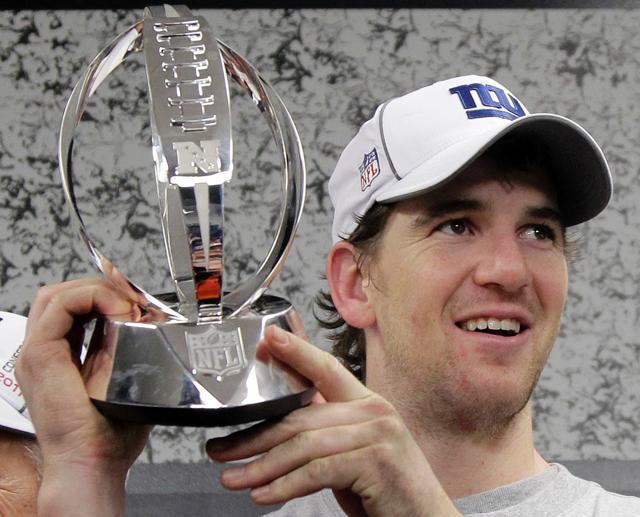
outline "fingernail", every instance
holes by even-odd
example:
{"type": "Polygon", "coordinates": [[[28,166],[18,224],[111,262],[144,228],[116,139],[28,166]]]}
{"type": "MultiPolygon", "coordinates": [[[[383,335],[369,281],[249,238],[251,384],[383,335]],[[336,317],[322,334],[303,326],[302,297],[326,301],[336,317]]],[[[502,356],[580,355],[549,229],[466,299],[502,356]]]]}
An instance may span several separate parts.
{"type": "Polygon", "coordinates": [[[229,441],[221,438],[216,439],[212,439],[207,442],[206,447],[207,452],[214,453],[220,452],[228,448],[230,444],[229,441]]]}
{"type": "Polygon", "coordinates": [[[133,304],[131,305],[130,306],[130,316],[132,321],[134,322],[138,322],[141,320],[142,316],[142,312],[140,308],[137,304],[133,304]]]}
{"type": "Polygon", "coordinates": [[[265,485],[251,490],[250,494],[252,499],[256,500],[260,500],[265,498],[269,494],[270,490],[270,485],[265,485]]]}

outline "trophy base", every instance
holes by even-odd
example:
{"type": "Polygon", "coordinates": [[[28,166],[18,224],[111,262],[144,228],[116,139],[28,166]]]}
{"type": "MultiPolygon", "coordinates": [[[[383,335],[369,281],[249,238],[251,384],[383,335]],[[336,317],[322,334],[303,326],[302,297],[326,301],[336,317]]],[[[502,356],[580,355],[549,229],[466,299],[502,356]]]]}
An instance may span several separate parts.
{"type": "Polygon", "coordinates": [[[216,427],[233,426],[253,422],[278,418],[309,404],[316,390],[311,388],[302,392],[276,399],[242,406],[218,408],[194,408],[154,406],[118,403],[92,399],[95,406],[104,416],[114,419],[146,424],[162,425],[204,427],[216,427]]]}
{"type": "Polygon", "coordinates": [[[219,323],[199,324],[195,322],[176,321],[144,323],[107,318],[98,319],[81,371],[89,395],[100,412],[111,418],[147,424],[209,427],[230,426],[279,417],[310,403],[315,391],[307,380],[272,358],[263,361],[256,359],[256,350],[267,326],[273,324],[306,338],[300,320],[291,305],[282,298],[263,295],[251,308],[234,317],[224,319],[219,323]]]}

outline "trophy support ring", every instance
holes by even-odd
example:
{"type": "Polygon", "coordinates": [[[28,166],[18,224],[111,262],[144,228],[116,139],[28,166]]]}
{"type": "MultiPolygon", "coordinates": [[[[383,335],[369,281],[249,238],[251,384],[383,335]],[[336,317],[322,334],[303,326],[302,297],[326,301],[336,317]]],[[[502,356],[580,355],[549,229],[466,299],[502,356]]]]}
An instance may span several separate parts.
{"type": "Polygon", "coordinates": [[[275,360],[259,361],[255,353],[268,325],[276,325],[305,338],[300,318],[287,300],[264,293],[284,263],[302,213],[305,191],[305,166],[300,140],[290,114],[277,94],[252,65],[225,44],[215,39],[205,19],[193,15],[185,6],[146,7],[143,19],[119,35],[96,56],[72,92],[63,116],[59,142],[59,167],[71,218],[90,253],[92,262],[126,297],[143,309],[143,317],[131,322],[131,317],[99,317],[81,367],[88,393],[99,410],[109,417],[145,423],[190,426],[227,426],[280,416],[309,403],[315,391],[308,381],[275,360]],[[72,153],[74,134],[90,97],[113,70],[134,52],[144,51],[149,88],[153,153],[163,235],[175,293],[153,296],[122,274],[94,243],[82,219],[73,190],[72,153]],[[232,178],[232,139],[227,75],[243,87],[266,118],[282,158],[284,200],[274,242],[255,274],[227,293],[223,288],[223,186],[232,178]]]}

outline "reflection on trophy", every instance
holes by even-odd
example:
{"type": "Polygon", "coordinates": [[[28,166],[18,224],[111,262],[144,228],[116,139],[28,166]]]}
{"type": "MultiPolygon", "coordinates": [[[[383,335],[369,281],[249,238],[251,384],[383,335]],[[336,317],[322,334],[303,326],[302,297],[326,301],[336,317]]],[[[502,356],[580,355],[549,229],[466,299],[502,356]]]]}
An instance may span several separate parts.
{"type": "Polygon", "coordinates": [[[305,187],[304,161],[297,131],[282,101],[249,62],[214,37],[206,21],[192,14],[185,6],[145,8],[144,19],[118,36],[95,58],[72,93],[63,117],[59,147],[59,160],[65,194],[81,237],[98,269],[144,311],[141,320],[131,321],[129,316],[99,318],[81,368],[90,395],[101,412],[115,418],[158,424],[217,426],[238,424],[282,415],[309,402],[315,390],[306,381],[274,361],[258,362],[254,354],[267,326],[273,324],[304,336],[300,320],[288,301],[264,293],[284,262],[302,212],[305,187]],[[153,296],[127,278],[95,245],[83,221],[74,197],[71,156],[74,133],[88,100],[109,73],[133,53],[144,50],[149,88],[153,155],[162,229],[175,293],[153,296]],[[265,116],[282,157],[284,201],[273,245],[255,274],[227,293],[223,286],[223,186],[232,179],[232,137],[227,75],[239,83],[265,116]]]}

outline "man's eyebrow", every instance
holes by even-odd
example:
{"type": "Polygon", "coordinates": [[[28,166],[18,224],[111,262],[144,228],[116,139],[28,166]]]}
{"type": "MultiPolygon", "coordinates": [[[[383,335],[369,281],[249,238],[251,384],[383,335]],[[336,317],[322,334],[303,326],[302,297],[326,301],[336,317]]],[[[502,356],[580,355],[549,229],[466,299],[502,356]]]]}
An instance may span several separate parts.
{"type": "Polygon", "coordinates": [[[486,204],[476,199],[458,198],[452,199],[450,198],[439,201],[435,201],[427,204],[423,208],[421,215],[415,219],[413,225],[417,228],[435,219],[441,218],[449,215],[461,212],[480,211],[486,208],[486,204]]]}
{"type": "MultiPolygon", "coordinates": [[[[433,219],[441,218],[448,215],[467,211],[473,211],[478,212],[488,208],[488,204],[477,199],[459,198],[454,199],[449,199],[431,203],[426,206],[422,215],[414,223],[419,226],[433,219]]],[[[528,217],[550,220],[564,226],[564,219],[560,211],[553,207],[544,205],[542,206],[529,207],[526,213],[528,217]]]]}
{"type": "Polygon", "coordinates": [[[446,215],[464,211],[479,211],[485,209],[487,204],[475,199],[455,198],[432,203],[427,205],[425,208],[424,215],[425,218],[439,218],[446,215]]]}

